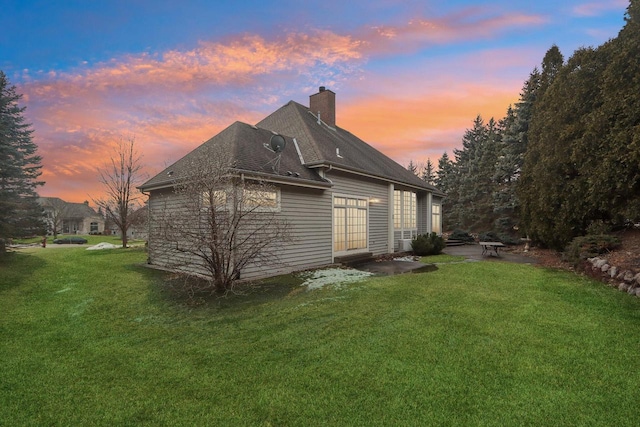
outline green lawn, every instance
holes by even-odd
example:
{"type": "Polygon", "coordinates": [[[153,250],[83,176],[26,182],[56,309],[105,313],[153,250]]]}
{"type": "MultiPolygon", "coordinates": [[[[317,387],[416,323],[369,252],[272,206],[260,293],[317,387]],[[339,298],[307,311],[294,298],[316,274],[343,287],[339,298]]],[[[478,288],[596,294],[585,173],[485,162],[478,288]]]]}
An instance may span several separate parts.
{"type": "MultiPolygon", "coordinates": [[[[82,237],[87,239],[89,245],[93,245],[104,242],[116,245],[122,245],[122,241],[120,237],[115,235],[75,235],[59,234],[57,238],[72,237],[82,237]]],[[[13,239],[13,242],[17,244],[29,244],[36,243],[41,244],[42,236],[24,239],[13,239]]],[[[144,244],[145,240],[133,239],[128,239],[128,245],[139,245],[144,244]]],[[[54,238],[53,236],[47,236],[47,245],[53,244],[54,238]]]]}
{"type": "Polygon", "coordinates": [[[137,266],[147,258],[142,249],[87,251],[82,248],[52,250],[35,248],[0,261],[0,425],[96,425],[107,426],[212,425],[269,426],[528,425],[637,425],[640,375],[636,366],[640,347],[640,303],[635,298],[571,274],[524,265],[490,262],[440,264],[436,272],[377,278],[341,287],[304,291],[289,276],[277,293],[276,279],[249,294],[220,299],[197,306],[185,304],[166,289],[164,274],[137,266]]]}

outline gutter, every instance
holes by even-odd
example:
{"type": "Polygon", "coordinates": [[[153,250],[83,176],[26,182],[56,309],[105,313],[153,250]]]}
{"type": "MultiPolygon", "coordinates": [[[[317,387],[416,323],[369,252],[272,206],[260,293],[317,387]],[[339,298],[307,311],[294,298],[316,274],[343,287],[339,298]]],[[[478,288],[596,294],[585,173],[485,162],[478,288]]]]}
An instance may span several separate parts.
{"type": "Polygon", "coordinates": [[[368,172],[359,169],[346,167],[343,165],[336,164],[332,162],[321,161],[317,161],[305,165],[309,168],[327,168],[327,171],[335,170],[345,172],[353,173],[358,175],[381,180],[391,183],[424,191],[430,191],[435,195],[442,197],[447,195],[436,188],[429,186],[425,182],[425,186],[420,186],[395,179],[385,176],[372,174],[368,172]]]}
{"type": "MultiPolygon", "coordinates": [[[[302,178],[289,178],[285,176],[240,169],[232,169],[233,175],[238,175],[242,177],[246,175],[250,177],[258,177],[264,181],[308,188],[325,189],[332,187],[332,183],[325,181],[314,181],[302,178]]],[[[150,191],[174,187],[176,183],[176,180],[167,180],[148,186],[143,186],[137,187],[144,195],[144,191],[150,191]]],[[[188,179],[186,177],[180,180],[188,179]]]]}

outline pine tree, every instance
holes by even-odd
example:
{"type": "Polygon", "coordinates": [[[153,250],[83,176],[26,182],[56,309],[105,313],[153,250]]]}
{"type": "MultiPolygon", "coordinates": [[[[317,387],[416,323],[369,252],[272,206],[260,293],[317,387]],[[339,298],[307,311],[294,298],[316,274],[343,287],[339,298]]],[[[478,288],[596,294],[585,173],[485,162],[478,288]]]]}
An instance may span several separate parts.
{"type": "Polygon", "coordinates": [[[542,62],[542,72],[540,76],[540,90],[544,93],[551,85],[560,71],[564,64],[564,58],[557,45],[554,44],[546,53],[542,62]]]}
{"type": "Polygon", "coordinates": [[[447,153],[445,151],[438,162],[438,168],[435,180],[435,184],[438,189],[446,194],[443,203],[442,210],[447,213],[443,218],[443,227],[446,229],[451,229],[456,228],[456,224],[454,220],[455,213],[453,211],[455,205],[452,201],[457,199],[456,185],[455,184],[457,177],[454,163],[450,159],[447,153]]]}
{"type": "Polygon", "coordinates": [[[617,37],[598,49],[606,66],[600,78],[601,84],[602,104],[587,120],[590,135],[599,135],[598,161],[591,162],[593,167],[582,173],[591,173],[592,179],[589,183],[589,200],[598,207],[599,211],[604,211],[613,225],[619,225],[627,221],[637,221],[640,217],[640,139],[640,55],[640,1],[633,0],[628,7],[625,18],[626,24],[617,37]]]}
{"type": "Polygon", "coordinates": [[[423,169],[421,177],[427,184],[434,185],[436,179],[435,172],[433,164],[430,159],[427,159],[427,161],[423,169]]]}
{"type": "Polygon", "coordinates": [[[454,149],[455,167],[458,172],[456,186],[457,198],[454,203],[452,216],[457,228],[472,230],[479,228],[487,229],[487,220],[486,213],[488,209],[487,201],[491,201],[493,192],[487,181],[487,176],[493,176],[494,170],[487,171],[487,162],[492,155],[495,161],[495,151],[492,146],[494,140],[489,127],[485,125],[481,116],[477,116],[471,129],[467,129],[462,140],[462,149],[454,149]],[[485,153],[486,149],[494,153],[485,153]]]}
{"type": "Polygon", "coordinates": [[[454,177],[453,174],[453,162],[449,158],[448,154],[445,151],[442,156],[438,162],[438,169],[436,173],[435,184],[440,190],[446,193],[452,189],[451,182],[454,177]]]}
{"type": "MultiPolygon", "coordinates": [[[[594,203],[589,187],[595,176],[594,168],[598,168],[610,148],[606,135],[608,126],[606,118],[599,113],[602,103],[601,76],[609,60],[608,49],[581,48],[574,53],[565,65],[561,68],[536,104],[530,130],[530,138],[519,193],[522,204],[523,221],[532,237],[546,245],[561,250],[572,238],[584,233],[591,222],[596,219],[609,219],[610,212],[594,203]]],[[[596,179],[600,186],[608,185],[596,179]]],[[[596,197],[602,197],[603,193],[598,191],[596,197]]],[[[608,164],[607,171],[616,165],[608,164]]],[[[607,200],[613,194],[604,194],[607,200]]]]}
{"type": "Polygon", "coordinates": [[[418,167],[414,161],[412,160],[410,160],[408,165],[407,166],[407,170],[408,170],[414,174],[417,175],[418,173],[418,167]]]}
{"type": "Polygon", "coordinates": [[[37,147],[32,140],[33,131],[30,124],[26,123],[23,114],[27,107],[20,107],[18,103],[22,99],[22,94],[17,94],[15,86],[11,86],[4,72],[0,71],[0,254],[4,253],[7,238],[20,237],[44,233],[43,209],[37,204],[37,197],[36,188],[44,183],[37,180],[41,173],[41,158],[36,153],[37,147]]]}
{"type": "Polygon", "coordinates": [[[514,108],[509,107],[506,117],[502,121],[501,125],[503,129],[494,179],[496,184],[496,190],[494,194],[494,211],[497,215],[496,229],[503,232],[512,232],[513,228],[519,225],[519,208],[520,204],[516,189],[524,161],[524,156],[527,148],[529,127],[533,113],[533,109],[540,86],[541,75],[536,67],[523,86],[519,99],[514,108]]]}

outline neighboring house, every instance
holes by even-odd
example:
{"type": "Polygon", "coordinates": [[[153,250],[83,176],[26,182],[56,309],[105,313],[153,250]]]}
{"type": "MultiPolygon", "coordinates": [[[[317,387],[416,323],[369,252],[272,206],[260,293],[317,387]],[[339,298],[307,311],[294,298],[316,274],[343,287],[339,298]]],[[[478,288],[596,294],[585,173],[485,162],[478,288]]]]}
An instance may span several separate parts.
{"type": "MultiPolygon", "coordinates": [[[[131,224],[127,232],[128,239],[133,239],[146,240],[148,235],[148,225],[147,221],[148,215],[148,211],[147,206],[144,206],[135,210],[131,214],[131,224]]],[[[104,230],[106,235],[120,236],[121,232],[120,228],[109,218],[106,218],[104,230]]]]}
{"type": "Polygon", "coordinates": [[[54,234],[54,226],[57,230],[58,234],[102,234],[105,228],[105,221],[104,217],[89,206],[89,202],[79,203],[70,203],[56,197],[39,197],[38,202],[43,208],[45,212],[47,225],[49,234],[54,234]]]}
{"type": "Polygon", "coordinates": [[[335,93],[320,86],[320,91],[310,97],[310,108],[291,101],[268,116],[254,126],[236,122],[142,185],[140,189],[148,194],[150,212],[149,263],[166,268],[171,265],[171,254],[164,250],[161,236],[153,233],[154,212],[165,208],[172,197],[174,182],[188,174],[190,160],[205,154],[215,144],[234,154],[235,171],[238,175],[257,176],[275,186],[278,213],[288,221],[294,240],[281,250],[279,263],[274,263],[273,268],[245,268],[242,279],[257,278],[332,264],[351,256],[378,255],[411,249],[408,242],[417,235],[432,232],[441,233],[442,214],[441,203],[444,194],[354,135],[336,125],[335,93]],[[274,153],[265,147],[275,132],[285,138],[286,146],[279,159],[279,168],[273,168],[274,153]]]}

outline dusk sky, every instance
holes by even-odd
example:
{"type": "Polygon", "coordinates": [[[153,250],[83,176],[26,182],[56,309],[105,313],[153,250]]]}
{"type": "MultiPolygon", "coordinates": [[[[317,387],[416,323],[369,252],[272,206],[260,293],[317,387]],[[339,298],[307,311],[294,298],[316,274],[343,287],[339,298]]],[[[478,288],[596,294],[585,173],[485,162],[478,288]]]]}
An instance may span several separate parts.
{"type": "Polygon", "coordinates": [[[27,120],[34,125],[34,139],[43,158],[42,195],[78,202],[101,196],[97,170],[108,161],[118,140],[134,138],[149,178],[237,120],[252,124],[291,100],[308,105],[308,97],[324,85],[336,93],[337,123],[405,166],[412,159],[421,163],[430,158],[435,165],[443,153],[460,147],[462,135],[479,113],[486,120],[503,118],[509,105],[517,101],[523,83],[554,43],[567,59],[578,47],[599,45],[619,34],[629,0],[399,1],[395,0],[253,1],[175,1],[151,0],[103,1],[55,1],[1,0],[0,68],[23,96],[27,120]]]}

